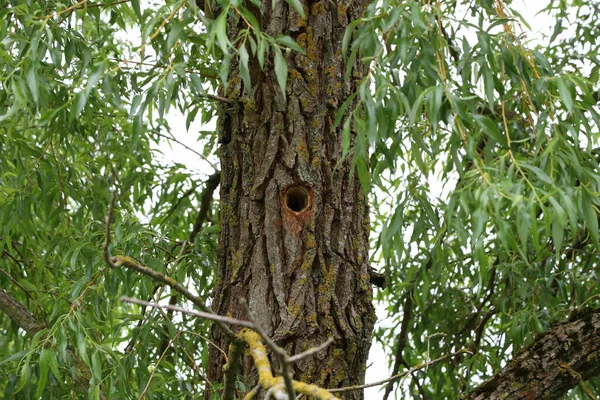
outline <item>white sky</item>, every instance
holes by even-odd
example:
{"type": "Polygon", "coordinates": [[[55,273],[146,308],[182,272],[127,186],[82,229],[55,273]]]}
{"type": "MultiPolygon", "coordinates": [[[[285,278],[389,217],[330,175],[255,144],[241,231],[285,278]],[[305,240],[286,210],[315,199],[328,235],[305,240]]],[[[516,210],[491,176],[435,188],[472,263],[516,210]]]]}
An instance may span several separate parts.
{"type": "MultiPolygon", "coordinates": [[[[539,10],[546,6],[549,0],[520,0],[513,3],[513,8],[517,9],[533,30],[525,33],[532,42],[530,46],[541,40],[541,33],[550,33],[552,28],[552,20],[545,15],[536,15],[539,10]]],[[[208,164],[198,159],[196,154],[175,143],[168,145],[165,140],[158,149],[163,153],[163,161],[168,163],[175,162],[182,163],[194,171],[206,176],[211,174],[213,170],[208,164]]],[[[185,127],[185,117],[177,111],[172,111],[166,116],[172,131],[177,140],[198,151],[202,152],[202,146],[197,142],[198,132],[202,129],[210,129],[211,127],[202,127],[199,122],[199,118],[191,124],[189,132],[185,127]]],[[[373,341],[369,361],[366,379],[367,383],[383,379],[391,374],[388,364],[393,362],[393,354],[387,354],[378,342],[373,341]]],[[[383,398],[383,385],[365,390],[365,399],[376,400],[383,398]]],[[[385,324],[390,322],[385,320],[386,313],[384,304],[376,305],[379,327],[385,324]]],[[[523,24],[522,29],[528,29],[523,24]]],[[[218,162],[215,158],[210,161],[218,162]]]]}

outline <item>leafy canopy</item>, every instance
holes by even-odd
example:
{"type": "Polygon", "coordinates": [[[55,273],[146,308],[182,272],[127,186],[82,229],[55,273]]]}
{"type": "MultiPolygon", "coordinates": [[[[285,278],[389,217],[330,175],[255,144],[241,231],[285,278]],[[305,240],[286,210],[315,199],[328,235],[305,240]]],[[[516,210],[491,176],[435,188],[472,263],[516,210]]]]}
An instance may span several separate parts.
{"type": "MultiPolygon", "coordinates": [[[[343,131],[344,154],[353,159],[359,179],[371,194],[375,238],[372,264],[384,270],[389,288],[377,293],[392,322],[377,329],[376,338],[393,353],[400,346],[396,335],[405,335],[402,360],[410,366],[468,345],[479,350],[478,355],[431,368],[400,388],[416,395],[427,393],[450,397],[477,384],[535,336],[579,307],[597,305],[598,192],[600,177],[596,147],[598,138],[598,25],[600,5],[593,1],[549,1],[546,10],[556,27],[541,47],[532,45],[521,31],[527,24],[506,0],[434,2],[386,0],[372,3],[364,17],[351,23],[342,44],[349,67],[357,57],[369,66],[357,92],[358,108],[348,109],[353,97],[341,107],[335,128],[343,131]]],[[[256,15],[248,10],[261,3],[221,0],[200,10],[194,1],[142,3],[138,0],[61,2],[10,0],[0,6],[0,285],[46,325],[33,337],[25,335],[4,314],[0,314],[0,391],[26,397],[61,397],[80,391],[71,378],[76,357],[90,368],[89,398],[98,398],[101,389],[119,397],[177,398],[203,392],[207,324],[195,319],[166,317],[153,309],[142,312],[118,302],[120,296],[163,299],[171,294],[131,272],[107,269],[100,256],[104,235],[104,218],[114,187],[121,194],[113,226],[115,250],[192,286],[201,296],[208,297],[213,283],[217,226],[208,222],[185,251],[202,192],[213,169],[201,158],[213,158],[218,144],[213,130],[199,132],[201,174],[179,163],[164,163],[158,149],[173,137],[167,116],[174,109],[184,114],[186,129],[195,121],[210,123],[216,115],[220,85],[227,86],[230,61],[235,59],[246,91],[253,86],[247,63],[255,56],[262,68],[271,59],[281,88],[285,92],[287,52],[304,50],[289,36],[271,37],[262,31],[256,15]],[[242,18],[247,28],[228,35],[229,24],[242,18]],[[174,346],[176,353],[158,361],[166,346],[174,346]]],[[[298,0],[287,1],[301,16],[304,11],[298,0]]]]}

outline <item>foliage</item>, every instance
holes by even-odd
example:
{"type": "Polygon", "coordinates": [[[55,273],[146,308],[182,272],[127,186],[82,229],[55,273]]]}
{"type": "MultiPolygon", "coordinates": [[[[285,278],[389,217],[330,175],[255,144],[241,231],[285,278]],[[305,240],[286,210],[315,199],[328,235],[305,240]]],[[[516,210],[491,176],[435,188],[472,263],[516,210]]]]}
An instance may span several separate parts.
{"type": "Polygon", "coordinates": [[[598,191],[600,180],[597,154],[599,119],[597,103],[598,59],[597,20],[600,10],[597,4],[549,4],[547,11],[558,16],[552,46],[532,48],[519,32],[519,17],[501,2],[483,2],[461,7],[457,4],[419,8],[412,2],[400,4],[390,1],[371,7],[358,31],[350,55],[375,60],[360,96],[365,108],[353,114],[359,137],[374,149],[369,159],[377,201],[376,210],[387,210],[376,217],[381,230],[376,246],[391,286],[378,297],[387,302],[393,328],[379,330],[378,337],[384,344],[394,340],[407,313],[403,307],[409,303],[409,342],[401,355],[408,366],[466,345],[480,352],[462,363],[434,367],[427,372],[427,379],[409,387],[413,395],[448,393],[471,388],[482,378],[488,378],[536,335],[583,304],[597,304],[598,191]],[[575,21],[577,37],[560,34],[569,17],[575,21]],[[472,16],[462,20],[456,17],[459,13],[472,16]]]}
{"type": "MultiPolygon", "coordinates": [[[[531,45],[519,29],[525,22],[503,1],[437,2],[386,0],[372,4],[363,18],[350,24],[344,43],[349,67],[357,57],[370,67],[357,95],[360,105],[345,119],[343,105],[336,123],[344,134],[343,151],[354,160],[359,178],[372,194],[374,238],[373,265],[383,268],[389,287],[376,295],[387,308],[392,327],[379,327],[375,337],[410,366],[469,345],[479,354],[426,369],[401,388],[410,394],[452,397],[485,379],[537,334],[582,305],[597,305],[598,196],[600,181],[598,158],[598,62],[600,5],[592,1],[550,1],[546,10],[557,24],[544,47],[531,45]]],[[[0,388],[6,398],[17,392],[24,398],[68,397],[81,390],[72,384],[74,354],[91,369],[90,398],[98,398],[100,385],[119,397],[136,397],[146,390],[147,398],[192,398],[203,390],[202,362],[206,362],[206,323],[126,306],[117,301],[121,295],[165,300],[170,293],[131,272],[107,269],[101,258],[106,213],[114,187],[120,194],[113,226],[115,250],[194,287],[202,297],[209,297],[215,265],[216,227],[208,222],[185,251],[201,194],[213,169],[201,161],[205,173],[191,173],[183,164],[162,162],[158,149],[172,133],[167,118],[174,108],[185,115],[188,130],[193,121],[211,122],[226,91],[230,62],[237,63],[246,91],[253,87],[247,64],[255,56],[261,66],[272,61],[282,90],[287,78],[286,54],[303,50],[288,36],[271,37],[262,30],[251,11],[260,3],[220,0],[213,19],[193,1],[142,3],[137,0],[65,3],[5,0],[0,7],[0,285],[48,326],[33,337],[26,336],[4,314],[0,314],[0,388]],[[248,29],[226,34],[230,20],[245,19],[248,29]],[[159,360],[171,338],[175,352],[159,360]]],[[[215,132],[201,131],[198,138],[204,150],[199,158],[213,157],[218,142],[215,132]]],[[[300,13],[299,0],[286,2],[300,13]]]]}

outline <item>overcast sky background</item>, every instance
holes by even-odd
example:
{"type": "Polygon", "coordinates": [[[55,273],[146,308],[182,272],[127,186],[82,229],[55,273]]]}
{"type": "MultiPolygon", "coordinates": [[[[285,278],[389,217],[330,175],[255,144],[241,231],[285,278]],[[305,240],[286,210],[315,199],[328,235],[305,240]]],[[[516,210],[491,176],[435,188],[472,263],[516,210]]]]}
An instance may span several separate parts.
{"type": "MultiPolygon", "coordinates": [[[[520,0],[513,3],[513,8],[519,11],[531,28],[529,31],[525,25],[520,26],[524,31],[531,47],[543,43],[543,32],[547,35],[551,33],[553,26],[552,19],[546,15],[537,13],[548,4],[549,0],[520,0]]],[[[206,177],[215,171],[205,162],[199,159],[197,154],[176,143],[168,143],[165,139],[157,148],[162,154],[161,158],[163,162],[170,164],[175,162],[183,164],[190,170],[204,177],[206,177]]],[[[199,130],[214,129],[214,125],[210,126],[200,126],[199,119],[191,124],[188,132],[185,127],[185,116],[172,108],[167,117],[172,133],[176,140],[197,151],[202,153],[202,144],[197,141],[199,130]]],[[[390,369],[389,364],[393,362],[393,354],[386,354],[379,342],[374,341],[372,345],[366,379],[366,383],[377,381],[390,376],[390,369]]],[[[377,400],[383,397],[383,385],[365,390],[365,398],[369,400],[377,400]]],[[[386,326],[385,314],[385,306],[377,305],[378,322],[379,326],[386,326]]],[[[468,40],[474,44],[477,42],[476,34],[472,31],[472,38],[467,36],[468,40]]],[[[218,165],[218,160],[215,156],[210,160],[218,165]]],[[[521,29],[517,28],[517,34],[521,29]]]]}

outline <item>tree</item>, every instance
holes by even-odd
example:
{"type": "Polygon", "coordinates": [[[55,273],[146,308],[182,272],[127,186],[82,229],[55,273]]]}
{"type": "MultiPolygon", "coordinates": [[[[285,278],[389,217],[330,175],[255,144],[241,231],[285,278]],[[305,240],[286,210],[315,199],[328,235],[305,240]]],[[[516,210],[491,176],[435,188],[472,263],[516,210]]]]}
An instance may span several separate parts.
{"type": "Polygon", "coordinates": [[[393,380],[385,379],[382,395],[402,394],[418,398],[592,398],[599,389],[600,319],[597,263],[600,168],[598,161],[598,4],[592,1],[547,3],[554,31],[537,46],[527,42],[523,19],[508,1],[443,2],[397,1],[176,1],[156,2],[83,0],[75,3],[6,1],[0,9],[0,147],[0,284],[0,386],[5,398],[133,398],[235,398],[258,392],[297,392],[359,399],[372,338],[389,350],[393,380]],[[197,157],[197,169],[161,159],[159,150],[170,144],[197,157]],[[183,113],[187,130],[198,130],[199,152],[184,144],[172,113],[183,113]],[[390,324],[376,327],[372,299],[386,309],[390,324]]]}

